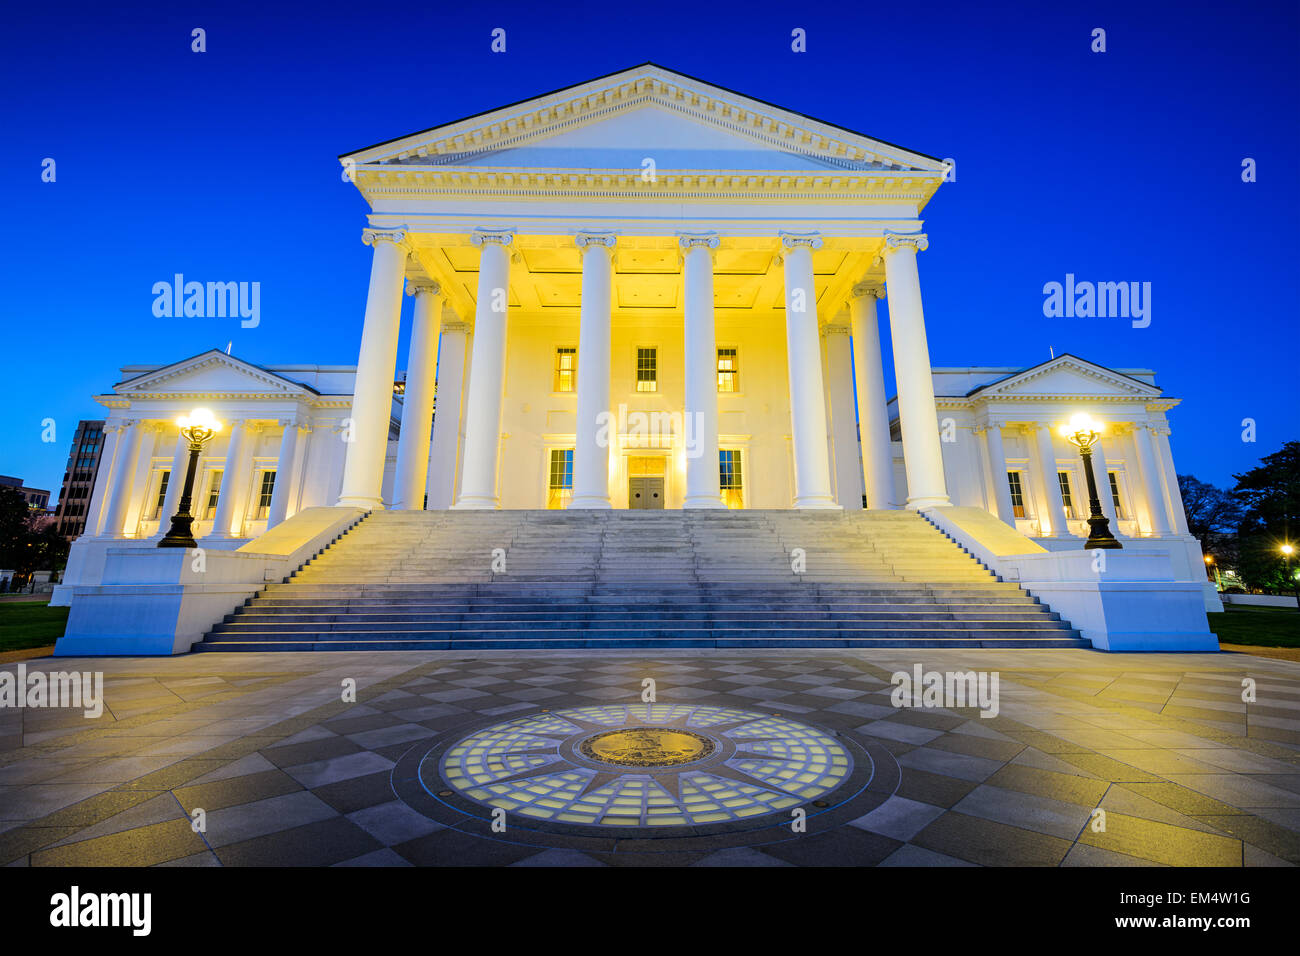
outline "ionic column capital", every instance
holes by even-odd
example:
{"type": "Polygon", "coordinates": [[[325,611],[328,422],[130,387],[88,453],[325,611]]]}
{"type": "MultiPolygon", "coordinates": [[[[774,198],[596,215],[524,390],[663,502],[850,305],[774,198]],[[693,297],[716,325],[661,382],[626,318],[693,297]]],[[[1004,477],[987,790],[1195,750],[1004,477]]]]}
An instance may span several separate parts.
{"type": "Polygon", "coordinates": [[[511,245],[515,234],[514,229],[502,229],[498,230],[475,230],[471,235],[471,241],[473,245],[481,247],[487,244],[498,244],[504,247],[511,245]]]}
{"type": "Polygon", "coordinates": [[[679,245],[683,250],[698,246],[705,246],[710,249],[717,249],[721,243],[717,234],[713,232],[704,232],[702,233],[677,233],[679,245]]]}
{"type": "Polygon", "coordinates": [[[466,320],[461,319],[453,313],[449,316],[444,318],[441,324],[441,332],[444,334],[449,332],[454,333],[459,333],[467,335],[471,333],[473,329],[472,323],[466,320]]]}
{"type": "Polygon", "coordinates": [[[617,236],[611,232],[601,232],[586,231],[575,234],[575,244],[584,251],[594,246],[603,246],[611,250],[616,246],[617,236]]]}
{"type": "Polygon", "coordinates": [[[820,333],[823,338],[827,338],[834,335],[849,335],[851,331],[849,325],[839,322],[829,322],[820,328],[820,333]]]}
{"type": "Polygon", "coordinates": [[[370,228],[364,228],[362,235],[363,244],[374,246],[380,241],[389,242],[409,253],[410,247],[407,237],[407,233],[403,230],[386,230],[370,228]]]}
{"type": "Polygon", "coordinates": [[[852,286],[850,293],[850,298],[871,297],[878,299],[886,298],[885,288],[883,284],[877,281],[865,280],[852,286]]]}
{"type": "Polygon", "coordinates": [[[781,245],[790,250],[804,245],[811,250],[818,250],[825,244],[821,234],[815,233],[779,233],[781,240],[781,245]]]}
{"type": "Polygon", "coordinates": [[[422,279],[413,279],[408,277],[406,280],[406,295],[411,296],[416,296],[420,294],[425,294],[438,296],[442,294],[442,289],[440,283],[432,280],[422,279]]]}
{"type": "Polygon", "coordinates": [[[882,260],[900,248],[911,247],[917,252],[926,250],[928,246],[928,236],[923,233],[902,234],[886,231],[883,236],[882,245],[878,258],[882,260]]]}

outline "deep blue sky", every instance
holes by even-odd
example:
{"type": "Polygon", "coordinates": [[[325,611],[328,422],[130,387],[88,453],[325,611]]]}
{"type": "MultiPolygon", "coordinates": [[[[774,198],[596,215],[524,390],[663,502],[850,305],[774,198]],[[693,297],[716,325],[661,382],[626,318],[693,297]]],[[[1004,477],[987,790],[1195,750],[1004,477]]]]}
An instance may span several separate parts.
{"type": "Polygon", "coordinates": [[[0,355],[0,471],[57,492],[76,420],[103,416],[89,396],[109,390],[123,364],[169,362],[233,340],[236,355],[257,363],[355,363],[371,255],[359,240],[366,204],[340,177],[337,154],[648,61],[933,155],[957,159],[957,176],[923,212],[932,247],[919,260],[934,365],[1035,365],[1055,347],[1113,366],[1154,368],[1165,391],[1184,400],[1171,414],[1178,469],[1221,484],[1297,436],[1298,115],[1300,20],[1296,3],[1186,3],[918,4],[718,2],[692,4],[490,4],[356,4],[279,9],[275,3],[10,5],[0,35],[0,204],[6,219],[0,250],[5,347],[0,355]],[[262,323],[249,331],[229,319],[154,319],[150,286],[175,274],[262,282],[262,323]],[[1142,331],[1119,319],[1044,319],[1042,286],[1071,272],[1086,279],[1153,283],[1153,323],[1142,331]],[[507,29],[507,54],[489,52],[490,30],[507,29]],[[1107,53],[1089,52],[1092,28],[1107,29],[1107,53]],[[190,52],[190,30],[207,29],[208,52],[190,52]],[[59,423],[58,444],[39,442],[46,416],[59,423]],[[1259,182],[1241,182],[1242,158],[1257,159],[1259,182]],[[1242,443],[1240,421],[1258,421],[1258,444],[1242,443]],[[789,50],[794,27],[808,31],[808,53],[789,50]],[[43,158],[57,160],[57,183],[40,182],[43,158]]]}

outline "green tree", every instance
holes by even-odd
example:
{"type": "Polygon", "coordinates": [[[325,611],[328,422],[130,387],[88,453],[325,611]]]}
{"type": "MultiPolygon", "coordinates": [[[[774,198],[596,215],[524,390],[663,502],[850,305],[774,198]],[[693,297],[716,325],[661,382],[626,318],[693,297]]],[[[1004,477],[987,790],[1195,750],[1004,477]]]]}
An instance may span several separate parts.
{"type": "Polygon", "coordinates": [[[1199,480],[1190,475],[1178,475],[1177,479],[1185,509],[1189,533],[1200,541],[1205,552],[1213,555],[1220,564],[1230,563],[1237,557],[1236,534],[1245,514],[1245,507],[1241,500],[1232,492],[1199,480]]]}
{"type": "Polygon", "coordinates": [[[1260,465],[1243,474],[1234,475],[1237,481],[1234,493],[1243,506],[1244,513],[1238,529],[1239,550],[1238,572],[1249,585],[1259,588],[1292,591],[1295,586],[1294,573],[1300,566],[1299,555],[1293,555],[1289,564],[1281,549],[1287,542],[1300,549],[1300,544],[1293,535],[1300,530],[1300,441],[1290,441],[1276,452],[1261,459],[1260,465]]]}
{"type": "Polygon", "coordinates": [[[36,570],[53,570],[62,565],[68,550],[68,543],[53,524],[48,523],[39,528],[25,498],[15,489],[9,486],[0,486],[0,567],[16,571],[21,578],[36,570]]]}

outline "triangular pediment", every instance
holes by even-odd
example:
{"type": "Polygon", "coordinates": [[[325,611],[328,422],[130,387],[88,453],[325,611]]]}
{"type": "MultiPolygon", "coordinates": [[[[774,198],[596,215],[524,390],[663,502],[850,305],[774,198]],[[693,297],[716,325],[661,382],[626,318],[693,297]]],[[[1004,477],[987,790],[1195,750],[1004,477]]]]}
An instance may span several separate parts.
{"type": "Polygon", "coordinates": [[[196,356],[133,376],[115,386],[115,393],[126,396],[225,393],[240,394],[281,394],[291,396],[314,394],[314,389],[218,350],[214,349],[196,356]]]}
{"type": "Polygon", "coordinates": [[[986,400],[1032,398],[1036,397],[1121,398],[1145,399],[1162,396],[1162,389],[1128,375],[1067,354],[1013,374],[997,381],[973,390],[968,397],[986,400]]]}
{"type": "Polygon", "coordinates": [[[479,168],[608,170],[640,169],[648,157],[659,170],[820,171],[940,174],[944,171],[943,161],[710,84],[651,63],[341,156],[345,165],[400,168],[479,168]]]}

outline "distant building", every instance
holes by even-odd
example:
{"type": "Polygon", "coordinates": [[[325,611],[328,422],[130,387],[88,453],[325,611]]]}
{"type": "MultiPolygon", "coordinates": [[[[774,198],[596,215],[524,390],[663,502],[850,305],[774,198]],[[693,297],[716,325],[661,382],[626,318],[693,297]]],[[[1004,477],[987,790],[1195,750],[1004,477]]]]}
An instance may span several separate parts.
{"type": "Polygon", "coordinates": [[[55,518],[59,532],[71,541],[84,531],[91,498],[104,445],[103,435],[105,422],[101,420],[89,421],[79,421],[74,437],[55,513],[55,518]]]}
{"type": "Polygon", "coordinates": [[[50,494],[48,490],[38,489],[26,487],[22,479],[10,476],[0,475],[0,485],[11,487],[17,490],[26,500],[30,509],[37,511],[47,511],[50,494]]]}

